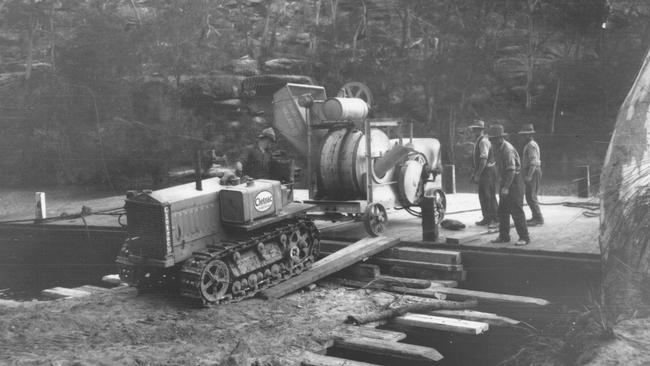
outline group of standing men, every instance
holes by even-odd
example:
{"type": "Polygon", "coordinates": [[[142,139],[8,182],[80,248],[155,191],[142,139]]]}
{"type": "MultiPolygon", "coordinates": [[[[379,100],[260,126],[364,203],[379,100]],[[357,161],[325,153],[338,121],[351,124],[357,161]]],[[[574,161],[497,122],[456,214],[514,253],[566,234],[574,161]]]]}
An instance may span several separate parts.
{"type": "Polygon", "coordinates": [[[532,124],[525,124],[518,134],[525,136],[527,142],[523,150],[523,160],[521,160],[518,153],[511,143],[505,140],[506,134],[502,125],[494,123],[485,134],[485,123],[481,120],[477,120],[469,127],[476,139],[473,157],[473,170],[471,181],[478,184],[478,192],[483,218],[477,225],[493,228],[498,225],[500,235],[491,243],[510,243],[510,216],[512,216],[519,239],[515,244],[520,246],[530,244],[530,237],[527,226],[543,225],[544,220],[540,210],[537,195],[542,172],[539,146],[534,140],[534,129],[532,124]],[[526,220],[523,208],[523,201],[524,195],[533,215],[530,220],[526,220]],[[496,195],[497,185],[500,180],[499,200],[497,204],[496,195]]]}

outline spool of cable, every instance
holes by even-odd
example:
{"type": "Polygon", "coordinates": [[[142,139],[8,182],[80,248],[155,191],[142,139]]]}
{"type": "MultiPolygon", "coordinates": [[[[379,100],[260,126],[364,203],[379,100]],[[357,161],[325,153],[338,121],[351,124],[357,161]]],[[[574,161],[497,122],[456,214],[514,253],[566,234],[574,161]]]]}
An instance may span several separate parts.
{"type": "Polygon", "coordinates": [[[329,120],[360,120],[367,117],[369,109],[367,104],[363,99],[357,98],[328,98],[323,105],[322,110],[325,117],[329,120]]]}

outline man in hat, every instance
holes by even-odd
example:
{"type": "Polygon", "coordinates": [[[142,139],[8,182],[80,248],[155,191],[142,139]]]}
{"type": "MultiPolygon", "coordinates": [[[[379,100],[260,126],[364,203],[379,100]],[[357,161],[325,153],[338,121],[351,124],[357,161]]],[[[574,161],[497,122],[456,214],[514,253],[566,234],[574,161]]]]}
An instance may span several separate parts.
{"type": "Polygon", "coordinates": [[[480,226],[486,225],[495,227],[498,221],[496,193],[497,171],[492,146],[488,138],[484,133],[485,127],[484,121],[480,120],[476,120],[469,127],[476,141],[473,153],[473,169],[471,183],[478,183],[478,190],[479,200],[483,217],[481,221],[475,223],[480,226]]]}
{"type": "Polygon", "coordinates": [[[532,213],[532,218],[527,221],[528,226],[544,225],[544,220],[539,206],[538,197],[538,192],[539,184],[542,175],[541,166],[540,148],[534,139],[534,128],[532,124],[524,124],[518,133],[524,136],[527,142],[523,149],[522,172],[525,184],[525,195],[526,201],[532,213]]]}
{"type": "Polygon", "coordinates": [[[510,240],[510,216],[512,216],[519,239],[515,244],[520,246],[529,244],[530,240],[523,209],[524,184],[521,175],[521,164],[519,156],[516,150],[509,142],[505,141],[505,133],[502,125],[497,124],[490,127],[488,135],[493,145],[495,157],[501,180],[501,186],[498,209],[499,221],[499,236],[491,243],[508,243],[510,240]]]}
{"type": "Polygon", "coordinates": [[[272,155],[271,149],[276,140],[276,136],[273,128],[265,128],[258,137],[256,144],[247,146],[239,157],[238,161],[236,163],[236,168],[238,175],[247,176],[262,179],[271,179],[270,163],[272,155]]]}

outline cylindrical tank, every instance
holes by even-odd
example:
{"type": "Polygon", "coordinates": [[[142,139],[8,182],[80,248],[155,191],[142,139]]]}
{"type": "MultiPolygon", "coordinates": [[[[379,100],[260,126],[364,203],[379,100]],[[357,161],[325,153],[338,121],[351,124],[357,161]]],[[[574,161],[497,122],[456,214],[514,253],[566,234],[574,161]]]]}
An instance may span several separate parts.
{"type": "Polygon", "coordinates": [[[369,109],[367,104],[363,99],[357,98],[328,98],[324,103],[322,107],[322,111],[326,119],[331,120],[363,120],[368,114],[369,109]]]}
{"type": "MultiPolygon", "coordinates": [[[[352,199],[364,199],[366,194],[365,178],[367,169],[365,135],[360,130],[340,128],[329,132],[325,139],[321,149],[319,170],[321,175],[321,181],[327,198],[343,200],[352,199]]],[[[392,147],[388,137],[381,129],[371,129],[371,149],[372,157],[378,157],[386,153],[392,147]]],[[[373,180],[377,183],[385,183],[390,179],[391,173],[379,178],[373,174],[373,180]]]]}

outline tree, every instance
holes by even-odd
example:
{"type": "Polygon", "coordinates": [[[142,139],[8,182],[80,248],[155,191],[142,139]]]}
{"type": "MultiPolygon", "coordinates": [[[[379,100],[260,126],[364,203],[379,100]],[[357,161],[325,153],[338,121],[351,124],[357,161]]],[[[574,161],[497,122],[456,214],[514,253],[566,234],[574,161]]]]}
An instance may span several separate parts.
{"type": "Polygon", "coordinates": [[[633,86],[619,111],[615,128],[605,160],[601,180],[601,212],[600,241],[603,269],[603,298],[609,325],[621,319],[643,314],[650,315],[650,234],[650,144],[650,117],[650,56],[649,52],[633,86]]]}

